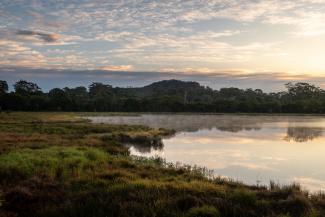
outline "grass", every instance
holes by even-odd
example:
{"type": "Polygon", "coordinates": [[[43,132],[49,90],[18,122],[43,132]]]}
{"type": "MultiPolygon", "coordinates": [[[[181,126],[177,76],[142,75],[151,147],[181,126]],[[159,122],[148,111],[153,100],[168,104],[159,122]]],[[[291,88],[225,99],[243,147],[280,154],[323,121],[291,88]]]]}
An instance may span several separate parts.
{"type": "Polygon", "coordinates": [[[71,176],[80,176],[85,174],[83,170],[95,170],[108,160],[107,155],[103,152],[95,148],[77,147],[68,147],[63,149],[59,147],[51,147],[43,149],[26,149],[16,150],[4,155],[0,156],[0,182],[9,184],[14,181],[19,181],[36,175],[40,176],[45,175],[52,178],[58,177],[59,178],[71,176]]]}
{"type": "Polygon", "coordinates": [[[156,141],[160,141],[162,136],[171,134],[174,132],[161,129],[156,130],[141,126],[91,124],[71,113],[0,113],[0,120],[0,216],[45,217],[57,216],[70,217],[150,217],[154,216],[159,217],[246,217],[263,216],[268,217],[295,216],[308,217],[325,216],[325,196],[321,193],[312,195],[301,189],[299,185],[295,184],[283,186],[271,182],[269,187],[257,186],[251,186],[218,177],[212,178],[209,170],[195,166],[171,164],[160,158],[146,158],[130,156],[127,149],[122,143],[128,143],[153,147],[157,146],[156,141]]]}
{"type": "Polygon", "coordinates": [[[70,113],[66,112],[65,113],[57,112],[0,112],[0,123],[2,124],[15,123],[42,123],[47,122],[51,123],[56,122],[54,123],[63,122],[86,122],[74,113],[70,113]]]}

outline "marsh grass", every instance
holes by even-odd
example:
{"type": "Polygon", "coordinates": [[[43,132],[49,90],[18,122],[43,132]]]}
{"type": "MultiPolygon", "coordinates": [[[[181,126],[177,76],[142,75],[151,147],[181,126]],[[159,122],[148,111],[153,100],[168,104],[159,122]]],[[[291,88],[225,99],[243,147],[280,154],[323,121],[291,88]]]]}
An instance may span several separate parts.
{"type": "Polygon", "coordinates": [[[36,175],[45,175],[49,177],[76,176],[84,175],[84,170],[89,170],[93,171],[103,164],[107,161],[107,155],[98,149],[82,147],[68,147],[63,149],[59,147],[49,147],[51,148],[37,149],[23,149],[11,152],[5,155],[0,155],[0,180],[4,183],[8,183],[21,180],[36,175]]]}
{"type": "Polygon", "coordinates": [[[216,217],[220,217],[220,213],[219,212],[215,207],[209,206],[203,206],[201,207],[195,207],[190,209],[186,215],[186,217],[216,217]]]}
{"type": "Polygon", "coordinates": [[[269,217],[289,216],[294,217],[317,217],[324,216],[325,210],[325,197],[322,193],[311,195],[296,184],[282,186],[273,182],[268,186],[247,186],[242,183],[220,177],[214,177],[208,169],[199,167],[187,165],[170,163],[161,158],[147,158],[130,156],[124,142],[140,145],[151,146],[155,145],[152,141],[174,132],[161,129],[155,130],[141,126],[91,124],[79,119],[71,113],[0,113],[0,204],[0,216],[45,217],[59,216],[68,217],[174,217],[258,217],[262,216],[269,217]]]}
{"type": "Polygon", "coordinates": [[[64,112],[15,112],[11,112],[5,111],[7,112],[0,112],[0,122],[1,124],[5,124],[12,123],[10,124],[19,123],[40,123],[49,122],[51,123],[56,122],[54,123],[63,122],[87,122],[86,120],[79,117],[74,113],[64,112]]]}

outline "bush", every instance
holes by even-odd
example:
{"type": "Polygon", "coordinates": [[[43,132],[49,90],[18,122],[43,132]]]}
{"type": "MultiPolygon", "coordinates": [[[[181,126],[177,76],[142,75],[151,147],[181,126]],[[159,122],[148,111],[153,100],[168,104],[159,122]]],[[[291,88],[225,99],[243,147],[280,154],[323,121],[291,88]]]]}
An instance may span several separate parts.
{"type": "Polygon", "coordinates": [[[199,198],[189,195],[184,195],[177,199],[176,203],[177,207],[181,210],[187,210],[191,208],[202,204],[203,203],[199,198]]]}
{"type": "Polygon", "coordinates": [[[187,212],[186,217],[220,217],[220,213],[219,212],[215,207],[209,206],[201,206],[203,207],[198,207],[192,208],[187,212]]]}
{"type": "Polygon", "coordinates": [[[245,206],[250,207],[251,207],[255,206],[257,201],[256,194],[253,192],[252,192],[245,190],[236,190],[231,196],[231,201],[237,205],[245,206]]]}
{"type": "Polygon", "coordinates": [[[306,196],[302,195],[291,195],[287,200],[283,201],[283,205],[287,211],[292,215],[290,216],[303,216],[307,214],[309,214],[312,209],[311,203],[310,202],[306,196]]]}

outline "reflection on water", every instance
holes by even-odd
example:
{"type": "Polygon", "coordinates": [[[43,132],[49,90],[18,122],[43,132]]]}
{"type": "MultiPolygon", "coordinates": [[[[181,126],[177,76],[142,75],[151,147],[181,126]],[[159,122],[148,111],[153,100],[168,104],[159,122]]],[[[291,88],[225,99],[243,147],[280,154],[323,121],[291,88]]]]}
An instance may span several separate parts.
{"type": "Polygon", "coordinates": [[[264,116],[242,115],[175,115],[159,114],[151,115],[147,114],[140,116],[125,116],[91,117],[94,122],[101,122],[119,124],[135,124],[145,125],[155,128],[163,127],[178,130],[174,137],[163,139],[163,144],[151,147],[145,147],[138,145],[130,147],[131,153],[136,155],[149,156],[159,155],[168,161],[205,166],[214,170],[216,174],[240,180],[250,184],[262,183],[266,184],[271,180],[282,183],[299,182],[311,191],[325,189],[325,172],[322,167],[325,163],[325,138],[323,134],[325,127],[325,117],[318,116],[264,116]]]}
{"type": "Polygon", "coordinates": [[[157,141],[149,145],[148,144],[144,145],[139,144],[135,144],[129,145],[131,144],[126,144],[126,146],[135,150],[138,152],[143,154],[150,153],[153,151],[163,151],[164,145],[163,146],[163,141],[159,140],[157,140],[157,141]]]}
{"type": "Polygon", "coordinates": [[[318,137],[322,136],[323,130],[323,128],[319,128],[301,127],[288,127],[287,132],[287,134],[284,139],[285,140],[291,142],[289,141],[302,142],[306,142],[310,140],[312,140],[318,137]]]}
{"type": "MultiPolygon", "coordinates": [[[[261,124],[260,119],[255,116],[251,116],[248,119],[247,116],[237,116],[215,115],[172,115],[162,114],[160,115],[152,115],[130,116],[117,116],[95,117],[90,117],[91,120],[95,122],[104,122],[116,124],[121,124],[144,125],[149,126],[155,128],[160,128],[175,129],[176,131],[189,132],[195,132],[201,129],[210,129],[217,128],[224,131],[237,132],[243,130],[261,129],[261,124]]],[[[271,117],[264,117],[264,123],[271,122],[273,118],[271,117]]]]}

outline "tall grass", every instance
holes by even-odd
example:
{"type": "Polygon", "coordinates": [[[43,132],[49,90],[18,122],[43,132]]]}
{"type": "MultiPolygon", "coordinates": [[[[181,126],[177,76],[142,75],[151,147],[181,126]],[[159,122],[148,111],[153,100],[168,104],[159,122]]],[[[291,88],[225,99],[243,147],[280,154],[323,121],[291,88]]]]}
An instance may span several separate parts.
{"type": "Polygon", "coordinates": [[[96,168],[104,164],[108,159],[108,155],[97,149],[86,147],[68,147],[64,148],[58,147],[49,147],[51,148],[39,149],[34,150],[32,149],[26,149],[16,150],[4,155],[0,155],[0,178],[1,182],[10,182],[17,181],[28,178],[28,177],[42,174],[53,177],[56,176],[80,176],[82,171],[86,169],[89,170],[96,170],[96,168]]]}

